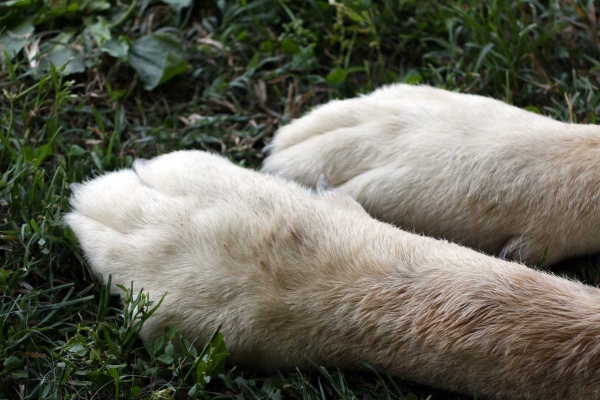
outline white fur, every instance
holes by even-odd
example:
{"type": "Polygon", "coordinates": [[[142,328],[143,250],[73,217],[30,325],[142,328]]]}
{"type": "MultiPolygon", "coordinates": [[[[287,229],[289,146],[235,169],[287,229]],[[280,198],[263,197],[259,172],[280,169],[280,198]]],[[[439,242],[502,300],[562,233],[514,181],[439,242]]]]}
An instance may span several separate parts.
{"type": "Polygon", "coordinates": [[[270,146],[271,154],[265,161],[262,171],[294,180],[308,186],[315,186],[318,173],[325,173],[337,190],[354,198],[374,217],[406,229],[449,240],[493,254],[533,264],[538,263],[548,247],[547,263],[551,264],[568,257],[600,251],[600,126],[562,123],[485,97],[456,93],[429,87],[398,84],[382,88],[364,97],[327,103],[279,130],[270,146]]]}
{"type": "Polygon", "coordinates": [[[185,336],[202,343],[220,323],[233,363],[266,368],[332,366],[354,369],[366,361],[401,377],[467,394],[478,388],[480,394],[496,399],[600,399],[600,290],[484,255],[455,244],[411,234],[372,219],[350,197],[334,192],[313,192],[278,178],[242,169],[219,157],[199,151],[173,153],[135,164],[133,169],[106,174],[76,188],[67,221],[78,237],[94,272],[101,277],[111,274],[114,283],[146,289],[155,300],[168,291],[164,304],[142,329],[142,339],[153,338],[171,323],[185,336]]]}

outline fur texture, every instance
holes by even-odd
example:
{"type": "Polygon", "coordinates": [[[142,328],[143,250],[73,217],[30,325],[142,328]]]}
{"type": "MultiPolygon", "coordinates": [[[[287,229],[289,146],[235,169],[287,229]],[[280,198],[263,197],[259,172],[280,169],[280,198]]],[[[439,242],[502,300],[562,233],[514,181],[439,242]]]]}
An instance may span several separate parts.
{"type": "Polygon", "coordinates": [[[539,262],[548,248],[547,263],[551,264],[568,257],[600,251],[600,167],[600,127],[562,123],[485,97],[450,92],[425,86],[412,86],[399,84],[382,88],[365,97],[327,103],[281,129],[270,146],[271,154],[265,161],[262,171],[281,176],[314,188],[319,173],[325,173],[337,190],[354,198],[374,217],[406,229],[449,240],[493,254],[531,264],[539,262]]]}
{"type": "Polygon", "coordinates": [[[239,168],[221,157],[195,151],[166,154],[150,161],[136,161],[134,169],[110,173],[74,188],[71,213],[65,218],[78,237],[94,272],[99,276],[112,275],[113,282],[145,289],[155,300],[168,291],[164,304],[142,329],[143,339],[153,338],[171,323],[192,340],[204,341],[220,323],[233,363],[266,368],[328,366],[356,369],[365,361],[384,368],[394,375],[454,391],[472,393],[477,388],[482,395],[498,399],[600,399],[600,290],[478,253],[458,245],[412,234],[375,220],[348,196],[335,192],[313,192],[282,179],[239,168]]]}

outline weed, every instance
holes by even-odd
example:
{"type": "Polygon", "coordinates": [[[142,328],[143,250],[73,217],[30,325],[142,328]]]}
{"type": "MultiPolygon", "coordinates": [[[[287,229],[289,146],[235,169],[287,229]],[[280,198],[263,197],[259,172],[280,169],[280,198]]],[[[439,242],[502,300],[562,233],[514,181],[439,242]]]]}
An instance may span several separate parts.
{"type": "MultiPolygon", "coordinates": [[[[340,1],[308,0],[199,1],[183,0],[129,0],[51,1],[15,0],[0,2],[0,253],[0,364],[0,398],[160,398],[185,397],[395,399],[458,398],[454,395],[400,382],[368,365],[366,374],[317,368],[313,371],[280,371],[274,376],[225,364],[226,345],[218,332],[205,343],[189,342],[170,328],[158,340],[144,344],[136,337],[142,323],[162,301],[122,287],[122,299],[113,298],[90,274],[72,233],[61,220],[68,208],[68,185],[107,171],[129,166],[137,156],[148,157],[185,147],[217,151],[250,168],[260,165],[260,150],[278,127],[327,100],[364,93],[389,82],[426,83],[440,87],[492,96],[563,121],[595,123],[599,108],[600,40],[598,30],[598,13],[592,0],[553,1],[461,0],[452,3],[429,0],[356,0],[340,1]]],[[[596,286],[600,280],[598,258],[588,257],[556,268],[596,286]]]]}

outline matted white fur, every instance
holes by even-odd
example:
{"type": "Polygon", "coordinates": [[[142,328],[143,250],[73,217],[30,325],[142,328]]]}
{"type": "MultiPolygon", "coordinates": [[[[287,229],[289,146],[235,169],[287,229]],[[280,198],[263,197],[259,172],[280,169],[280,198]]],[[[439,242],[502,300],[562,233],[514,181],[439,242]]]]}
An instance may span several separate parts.
{"type": "Polygon", "coordinates": [[[449,240],[493,254],[533,264],[541,260],[547,247],[547,263],[551,264],[568,257],[600,251],[600,126],[567,124],[514,107],[490,98],[456,93],[430,87],[398,84],[382,88],[366,96],[342,101],[331,101],[279,130],[270,146],[271,154],[265,161],[262,170],[314,187],[318,173],[325,173],[337,190],[354,198],[374,217],[406,229],[449,240]]]}
{"type": "Polygon", "coordinates": [[[76,187],[71,201],[73,210],[65,219],[76,234],[94,272],[99,276],[112,275],[113,283],[145,289],[155,300],[168,293],[162,306],[141,330],[142,339],[153,338],[171,323],[189,339],[204,342],[220,323],[233,363],[266,368],[328,366],[356,369],[365,361],[401,377],[467,394],[478,388],[480,394],[497,399],[600,399],[600,290],[488,256],[454,244],[408,233],[371,218],[350,197],[334,192],[315,193],[284,180],[237,167],[221,157],[195,151],[173,153],[133,165],[134,169],[110,173],[76,187]]]}

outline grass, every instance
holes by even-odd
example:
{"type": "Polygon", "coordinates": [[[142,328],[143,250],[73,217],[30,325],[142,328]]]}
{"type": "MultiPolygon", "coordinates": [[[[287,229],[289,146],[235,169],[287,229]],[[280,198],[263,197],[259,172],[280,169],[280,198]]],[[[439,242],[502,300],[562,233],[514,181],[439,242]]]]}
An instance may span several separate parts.
{"type": "MultiPolygon", "coordinates": [[[[396,380],[383,372],[359,373],[318,368],[311,371],[287,370],[271,375],[223,364],[226,345],[217,332],[209,342],[191,345],[170,328],[157,342],[142,344],[135,333],[161,301],[123,288],[123,301],[109,297],[107,289],[92,279],[72,233],[64,225],[61,218],[68,209],[68,184],[128,165],[138,156],[148,157],[182,148],[206,149],[222,153],[252,169],[261,163],[260,151],[278,127],[324,101],[365,93],[389,82],[425,83],[449,89],[489,95],[563,121],[595,123],[600,107],[600,34],[593,0],[550,1],[464,0],[445,5],[433,0],[355,0],[333,3],[319,0],[188,1],[18,0],[0,2],[0,91],[0,253],[0,398],[127,398],[164,399],[190,396],[204,398],[386,399],[469,398],[396,380]]],[[[564,263],[554,269],[596,286],[600,280],[600,264],[595,256],[564,263]]]]}

